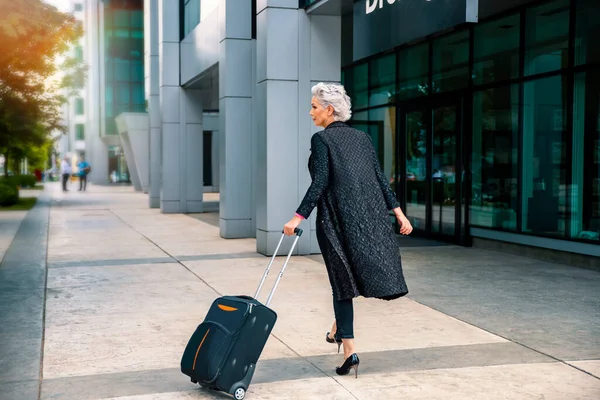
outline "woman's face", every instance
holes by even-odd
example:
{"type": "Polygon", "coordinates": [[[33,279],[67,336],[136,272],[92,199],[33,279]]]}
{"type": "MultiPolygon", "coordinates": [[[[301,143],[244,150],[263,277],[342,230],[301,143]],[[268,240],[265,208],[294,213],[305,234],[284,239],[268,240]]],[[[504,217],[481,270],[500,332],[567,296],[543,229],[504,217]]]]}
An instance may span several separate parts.
{"type": "Polygon", "coordinates": [[[311,108],[310,115],[315,125],[318,126],[325,127],[330,124],[333,120],[333,106],[324,107],[320,104],[316,97],[313,96],[311,102],[311,108]]]}

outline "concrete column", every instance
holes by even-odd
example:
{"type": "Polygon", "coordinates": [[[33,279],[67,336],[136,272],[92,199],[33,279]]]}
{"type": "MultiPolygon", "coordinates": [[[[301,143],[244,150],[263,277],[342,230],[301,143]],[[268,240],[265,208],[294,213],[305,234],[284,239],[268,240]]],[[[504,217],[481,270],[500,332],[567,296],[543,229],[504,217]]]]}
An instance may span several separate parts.
{"type": "Polygon", "coordinates": [[[160,106],[159,51],[158,35],[159,29],[158,0],[145,0],[144,6],[145,20],[145,85],[148,103],[148,111],[150,124],[149,133],[149,180],[150,184],[149,191],[149,204],[150,208],[160,208],[161,176],[161,129],[160,106]]]}
{"type": "Polygon", "coordinates": [[[203,212],[203,114],[201,90],[185,90],[181,89],[182,99],[181,121],[182,135],[180,142],[180,158],[181,184],[184,188],[181,192],[182,199],[186,199],[182,202],[185,207],[181,212],[192,213],[203,212]]]}
{"type": "Polygon", "coordinates": [[[160,112],[162,133],[162,151],[160,204],[162,213],[181,213],[202,212],[202,105],[199,93],[193,90],[187,91],[180,87],[180,77],[179,2],[168,0],[158,0],[159,23],[158,27],[160,112]]]}
{"type": "Polygon", "coordinates": [[[219,5],[219,135],[219,156],[220,170],[219,174],[220,204],[220,235],[225,238],[237,238],[254,237],[252,202],[252,152],[251,148],[252,138],[252,87],[254,82],[252,72],[252,10],[250,1],[222,0],[219,5]]]}
{"type": "MultiPolygon", "coordinates": [[[[309,117],[311,93],[311,86],[319,81],[339,82],[341,74],[341,16],[310,16],[298,8],[297,0],[264,0],[257,8],[257,91],[256,100],[258,171],[256,184],[257,230],[257,252],[268,255],[272,254],[280,237],[284,223],[292,218],[310,183],[307,163],[310,152],[310,137],[317,131],[309,117]]],[[[305,233],[299,244],[296,254],[318,253],[319,249],[314,232],[314,211],[312,217],[301,225],[305,233]]],[[[287,251],[292,241],[288,240],[281,250],[287,251]]]]}
{"type": "Polygon", "coordinates": [[[96,184],[107,184],[109,180],[108,161],[108,145],[101,139],[104,114],[100,112],[103,108],[101,98],[102,86],[102,72],[101,68],[103,53],[100,28],[98,19],[101,12],[102,3],[92,2],[86,12],[85,29],[87,62],[90,66],[85,87],[86,88],[85,103],[86,127],[85,131],[86,139],[86,159],[93,169],[88,177],[88,182],[96,184]]]}

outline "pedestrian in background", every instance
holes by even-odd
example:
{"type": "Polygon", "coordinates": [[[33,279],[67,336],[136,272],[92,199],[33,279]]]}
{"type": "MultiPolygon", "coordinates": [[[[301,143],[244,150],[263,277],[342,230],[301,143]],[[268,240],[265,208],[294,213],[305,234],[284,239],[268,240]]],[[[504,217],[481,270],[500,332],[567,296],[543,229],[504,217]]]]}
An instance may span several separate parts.
{"type": "Polygon", "coordinates": [[[91,167],[89,163],[87,162],[83,156],[82,155],[81,160],[78,164],[79,174],[80,184],[79,191],[85,191],[87,186],[87,177],[90,171],[91,171],[91,167]]]}
{"type": "Polygon", "coordinates": [[[312,136],[308,166],[312,182],[294,216],[284,227],[285,235],[292,235],[303,219],[308,218],[313,210],[317,206],[316,234],[332,288],[335,319],[332,329],[326,336],[326,341],[332,343],[343,344],[344,354],[343,364],[335,369],[338,375],[347,375],[353,367],[357,378],[360,360],[355,352],[353,325],[353,298],[360,296],[389,300],[396,299],[408,293],[402,269],[399,247],[392,224],[389,219],[388,210],[393,210],[399,224],[401,234],[407,235],[412,232],[412,226],[403,213],[386,177],[381,170],[380,164],[369,136],[363,132],[352,128],[345,123],[351,116],[351,101],[342,85],[318,83],[312,89],[311,117],[315,125],[325,128],[312,136]]]}
{"type": "Polygon", "coordinates": [[[67,187],[67,183],[72,172],[71,166],[70,164],[67,156],[65,156],[61,163],[62,184],[62,188],[64,192],[68,191],[67,187]]]}

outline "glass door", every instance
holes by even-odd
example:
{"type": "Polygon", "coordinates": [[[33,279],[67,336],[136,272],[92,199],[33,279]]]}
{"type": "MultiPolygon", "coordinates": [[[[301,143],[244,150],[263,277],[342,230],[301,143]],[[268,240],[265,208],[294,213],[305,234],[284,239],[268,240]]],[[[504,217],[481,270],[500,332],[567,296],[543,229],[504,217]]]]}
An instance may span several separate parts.
{"type": "Polygon", "coordinates": [[[457,161],[457,138],[458,134],[457,117],[457,106],[444,106],[432,109],[432,169],[431,179],[432,195],[431,232],[453,237],[456,232],[457,200],[456,188],[457,184],[456,175],[459,169],[457,161]]]}
{"type": "Polygon", "coordinates": [[[424,233],[428,236],[440,238],[461,244],[465,242],[465,194],[463,182],[464,178],[463,146],[462,129],[462,105],[459,99],[430,104],[417,104],[410,108],[405,109],[400,113],[401,123],[400,133],[406,148],[399,148],[399,153],[402,157],[405,170],[402,182],[403,187],[405,212],[416,230],[424,233]]]}
{"type": "Polygon", "coordinates": [[[428,138],[428,111],[425,109],[418,109],[409,111],[405,114],[404,123],[406,143],[405,152],[406,159],[405,166],[406,170],[405,177],[405,195],[406,205],[404,210],[415,230],[427,230],[428,218],[428,208],[427,206],[429,197],[428,184],[428,138]]]}

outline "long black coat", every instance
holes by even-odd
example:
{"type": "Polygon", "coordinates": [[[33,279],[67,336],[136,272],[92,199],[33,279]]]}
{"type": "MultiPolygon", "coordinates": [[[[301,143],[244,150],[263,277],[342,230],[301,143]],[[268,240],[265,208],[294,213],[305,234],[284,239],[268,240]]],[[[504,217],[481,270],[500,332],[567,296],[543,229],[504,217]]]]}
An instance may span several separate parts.
{"type": "Polygon", "coordinates": [[[314,134],[311,140],[311,154],[308,167],[313,181],[296,213],[308,218],[315,206],[317,207],[317,238],[327,269],[334,296],[339,300],[362,296],[391,300],[405,295],[409,292],[403,275],[399,247],[387,211],[399,206],[389,183],[382,172],[370,138],[365,133],[352,128],[341,122],[334,122],[323,131],[314,134]]]}

